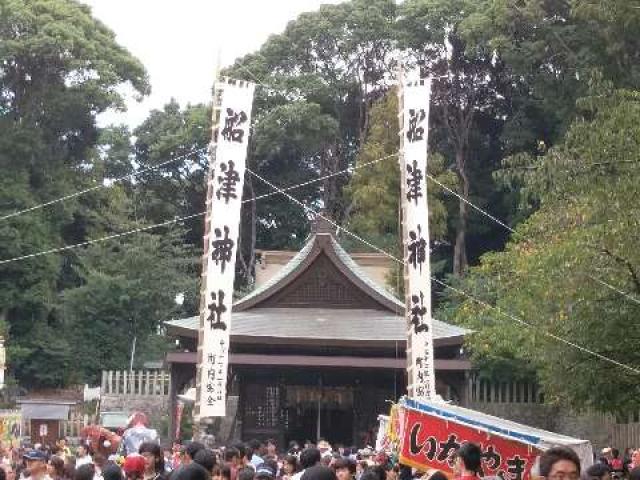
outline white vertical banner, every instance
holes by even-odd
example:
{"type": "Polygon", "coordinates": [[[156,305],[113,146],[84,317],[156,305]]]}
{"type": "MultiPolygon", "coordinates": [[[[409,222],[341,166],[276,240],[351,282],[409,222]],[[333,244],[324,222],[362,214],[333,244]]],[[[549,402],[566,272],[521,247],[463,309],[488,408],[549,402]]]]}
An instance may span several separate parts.
{"type": "Polygon", "coordinates": [[[211,178],[212,188],[208,235],[208,252],[204,308],[203,316],[204,322],[201,340],[199,407],[199,418],[225,416],[227,379],[234,280],[241,207],[248,142],[250,133],[251,114],[255,85],[247,82],[236,82],[236,84],[224,83],[215,87],[222,89],[219,129],[215,153],[215,162],[210,167],[214,173],[211,178]]]}
{"type": "Polygon", "coordinates": [[[403,180],[402,197],[404,217],[403,238],[406,281],[406,309],[409,346],[408,358],[409,392],[416,400],[429,400],[434,398],[436,393],[435,384],[431,302],[430,257],[426,174],[427,170],[428,125],[431,89],[431,79],[421,79],[413,81],[402,80],[402,136],[401,175],[403,180]]]}

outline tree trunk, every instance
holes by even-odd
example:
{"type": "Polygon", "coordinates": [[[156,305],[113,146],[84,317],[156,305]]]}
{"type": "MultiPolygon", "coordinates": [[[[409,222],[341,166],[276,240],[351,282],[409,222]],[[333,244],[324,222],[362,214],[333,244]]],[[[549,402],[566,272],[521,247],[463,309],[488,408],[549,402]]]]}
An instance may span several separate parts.
{"type": "MultiPolygon", "coordinates": [[[[468,262],[466,248],[466,237],[468,222],[468,206],[463,200],[459,200],[459,216],[457,228],[453,259],[453,274],[459,277],[463,277],[468,266],[468,262]]],[[[465,148],[458,148],[456,152],[456,163],[460,180],[462,189],[461,194],[463,198],[469,198],[470,184],[466,168],[465,148]]]]}

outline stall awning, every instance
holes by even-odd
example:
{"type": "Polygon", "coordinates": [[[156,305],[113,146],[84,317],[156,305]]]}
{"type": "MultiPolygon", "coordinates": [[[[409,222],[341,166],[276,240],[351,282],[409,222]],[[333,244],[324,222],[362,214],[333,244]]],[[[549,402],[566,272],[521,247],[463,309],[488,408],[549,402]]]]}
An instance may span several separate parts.
{"type": "Polygon", "coordinates": [[[49,420],[67,420],[69,417],[69,411],[70,405],[58,404],[46,404],[38,403],[40,404],[25,403],[21,405],[22,417],[26,419],[49,420]]]}

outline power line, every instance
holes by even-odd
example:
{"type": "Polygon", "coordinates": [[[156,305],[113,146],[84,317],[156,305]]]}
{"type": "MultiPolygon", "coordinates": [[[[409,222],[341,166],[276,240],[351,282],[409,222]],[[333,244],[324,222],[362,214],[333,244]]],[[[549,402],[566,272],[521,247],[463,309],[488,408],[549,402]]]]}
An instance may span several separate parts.
{"type": "Polygon", "coordinates": [[[0,221],[2,221],[27,213],[41,209],[70,199],[75,198],[90,192],[105,188],[109,188],[115,183],[155,170],[172,163],[183,160],[194,154],[200,153],[207,150],[208,147],[203,147],[189,152],[185,154],[175,158],[147,168],[110,180],[109,184],[104,183],[75,192],[43,203],[8,214],[4,216],[0,217],[0,221]]]}
{"type": "MultiPolygon", "coordinates": [[[[335,227],[340,229],[363,244],[388,257],[401,265],[405,265],[405,262],[352,232],[339,225],[330,219],[314,210],[259,175],[248,169],[248,172],[267,185],[293,202],[299,205],[306,211],[322,219],[335,227]]],[[[480,305],[494,310],[501,315],[514,321],[519,324],[532,329],[540,328],[498,307],[478,299],[471,295],[432,276],[431,280],[450,290],[462,295],[480,305]]],[[[616,360],[589,349],[576,343],[565,339],[548,331],[541,332],[546,336],[573,348],[636,374],[640,374],[640,369],[627,365],[616,360]]]]}
{"type": "MultiPolygon", "coordinates": [[[[452,195],[453,195],[483,215],[487,217],[513,234],[522,238],[529,239],[505,223],[472,202],[466,198],[445,185],[428,173],[424,175],[430,180],[452,195]]],[[[621,295],[640,306],[640,300],[634,296],[620,289],[609,283],[588,273],[587,277],[621,295]]]]}
{"type": "MultiPolygon", "coordinates": [[[[182,222],[204,215],[205,211],[190,215],[176,218],[163,222],[138,228],[128,231],[110,235],[74,244],[6,259],[0,261],[0,265],[7,264],[51,254],[58,253],[106,241],[131,235],[182,222]]],[[[287,187],[281,191],[288,191],[300,188],[315,183],[362,168],[378,163],[392,157],[397,156],[397,154],[391,154],[391,155],[358,165],[311,180],[287,187]]],[[[243,200],[242,203],[248,203],[279,194],[279,190],[278,192],[272,192],[250,199],[243,200]]]]}

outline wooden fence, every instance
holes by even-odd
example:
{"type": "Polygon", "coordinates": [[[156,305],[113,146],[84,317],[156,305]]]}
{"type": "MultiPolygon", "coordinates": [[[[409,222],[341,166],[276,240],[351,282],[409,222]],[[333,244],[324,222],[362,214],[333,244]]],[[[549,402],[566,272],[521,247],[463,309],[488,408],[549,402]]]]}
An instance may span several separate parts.
{"type": "Polygon", "coordinates": [[[134,396],[168,396],[170,387],[170,376],[168,372],[159,370],[110,371],[102,371],[101,395],[134,396]]]}
{"type": "Polygon", "coordinates": [[[471,378],[468,385],[469,402],[475,403],[479,402],[483,403],[540,404],[544,403],[544,396],[539,388],[535,383],[527,382],[502,382],[471,378]]]}

